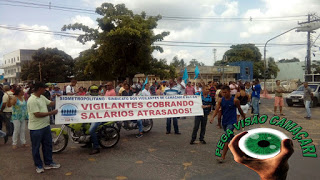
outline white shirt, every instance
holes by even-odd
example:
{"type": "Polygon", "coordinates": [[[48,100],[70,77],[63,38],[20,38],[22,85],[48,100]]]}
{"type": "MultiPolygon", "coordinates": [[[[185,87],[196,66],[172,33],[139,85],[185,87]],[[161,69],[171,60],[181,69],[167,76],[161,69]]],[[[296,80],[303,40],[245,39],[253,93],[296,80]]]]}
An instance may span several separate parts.
{"type": "Polygon", "coordinates": [[[148,90],[144,89],[142,92],[142,96],[151,96],[151,94],[148,90]]]}
{"type": "Polygon", "coordinates": [[[74,95],[75,91],[75,88],[70,85],[69,84],[66,88],[66,93],[68,94],[69,93],[73,93],[74,95]]]}
{"type": "Polygon", "coordinates": [[[185,94],[185,89],[182,88],[182,86],[186,87],[185,83],[183,81],[181,81],[181,85],[180,84],[177,84],[177,86],[176,86],[180,91],[183,96],[185,94]],[[181,86],[181,85],[183,85],[181,86]]]}
{"type": "Polygon", "coordinates": [[[171,87],[166,87],[164,93],[164,95],[180,95],[181,93],[180,89],[179,88],[178,89],[176,85],[175,87],[169,88],[171,87]]]}
{"type": "Polygon", "coordinates": [[[2,103],[7,103],[5,108],[4,108],[3,112],[12,112],[12,106],[10,107],[6,106],[8,105],[9,98],[10,97],[8,96],[13,97],[13,92],[9,91],[8,91],[4,93],[2,101],[4,102],[2,103]]]}

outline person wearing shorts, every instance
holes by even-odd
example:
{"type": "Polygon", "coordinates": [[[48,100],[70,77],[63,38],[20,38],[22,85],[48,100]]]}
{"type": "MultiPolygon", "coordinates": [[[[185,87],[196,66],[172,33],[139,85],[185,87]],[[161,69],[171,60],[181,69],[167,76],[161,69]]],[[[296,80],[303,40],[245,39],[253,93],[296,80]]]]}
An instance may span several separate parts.
{"type": "MultiPolygon", "coordinates": [[[[244,84],[243,86],[240,86],[240,92],[237,93],[235,97],[236,98],[240,101],[240,106],[245,116],[247,114],[249,107],[249,103],[251,99],[250,95],[246,93],[244,84]]],[[[240,113],[238,109],[237,110],[237,121],[239,121],[240,115],[240,113]]]]}
{"type": "MultiPolygon", "coordinates": [[[[240,101],[236,98],[231,96],[231,91],[229,86],[223,86],[221,90],[222,95],[223,97],[219,100],[212,119],[210,121],[211,125],[213,123],[214,117],[218,115],[220,107],[221,107],[222,115],[222,120],[221,124],[218,124],[220,128],[224,127],[223,128],[227,135],[227,131],[228,129],[232,131],[233,131],[234,126],[232,125],[237,122],[237,117],[236,110],[237,108],[244,119],[245,119],[245,116],[240,106],[240,101]]],[[[231,140],[233,136],[231,135],[228,139],[226,143],[224,145],[222,156],[221,158],[217,159],[221,164],[225,159],[228,149],[228,145],[231,140]]]]}
{"type": "Polygon", "coordinates": [[[281,85],[280,87],[280,80],[276,80],[275,96],[274,107],[274,116],[276,116],[277,108],[279,105],[280,114],[281,116],[285,116],[282,111],[282,108],[284,105],[283,95],[284,89],[281,85]]]}

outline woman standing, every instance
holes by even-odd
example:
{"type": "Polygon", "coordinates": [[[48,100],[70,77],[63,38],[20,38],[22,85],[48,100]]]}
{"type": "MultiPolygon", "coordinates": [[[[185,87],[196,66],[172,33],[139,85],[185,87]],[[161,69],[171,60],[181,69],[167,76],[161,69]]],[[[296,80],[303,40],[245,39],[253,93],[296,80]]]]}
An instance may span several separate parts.
{"type": "Polygon", "coordinates": [[[12,119],[11,119],[14,125],[13,140],[12,147],[13,149],[17,149],[17,143],[19,134],[20,135],[20,139],[22,146],[23,147],[27,147],[25,136],[25,129],[26,119],[28,118],[27,107],[27,103],[24,98],[24,93],[22,89],[21,88],[17,88],[14,93],[14,97],[10,100],[10,104],[12,105],[12,119]]]}
{"type": "MultiPolygon", "coordinates": [[[[248,111],[249,107],[249,106],[248,102],[249,104],[251,97],[250,99],[250,95],[246,93],[245,88],[245,86],[240,86],[240,92],[236,93],[235,98],[239,99],[241,108],[242,109],[244,114],[246,115],[248,111]]],[[[239,111],[238,110],[237,108],[237,121],[239,121],[240,115],[239,111]]]]}

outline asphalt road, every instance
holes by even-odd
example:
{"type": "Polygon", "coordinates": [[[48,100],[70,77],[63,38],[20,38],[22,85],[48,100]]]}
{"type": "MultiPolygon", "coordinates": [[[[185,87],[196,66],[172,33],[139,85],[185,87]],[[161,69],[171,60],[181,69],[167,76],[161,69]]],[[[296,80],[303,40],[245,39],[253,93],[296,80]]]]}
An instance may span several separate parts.
{"type": "MultiPolygon", "coordinates": [[[[70,141],[66,150],[59,154],[54,154],[54,161],[61,164],[61,169],[47,170],[41,174],[36,174],[31,154],[31,148],[19,148],[16,150],[12,150],[11,145],[11,138],[5,146],[0,138],[0,179],[107,179],[163,179],[167,180],[186,179],[217,179],[221,180],[240,179],[250,180],[259,178],[257,174],[243,165],[236,163],[233,159],[232,154],[228,151],[226,162],[222,164],[217,163],[215,153],[216,146],[223,132],[222,130],[216,128],[216,121],[212,124],[207,124],[207,132],[205,138],[208,144],[204,145],[198,143],[194,145],[189,144],[193,127],[194,118],[189,117],[186,119],[180,119],[179,124],[181,135],[170,134],[166,136],[165,123],[165,119],[155,119],[153,129],[141,138],[134,138],[138,130],[128,131],[122,129],[120,140],[116,147],[109,149],[103,149],[100,154],[89,156],[89,150],[80,148],[80,145],[75,144],[70,141]]],[[[319,179],[319,174],[320,162],[318,158],[303,157],[301,147],[297,140],[294,140],[294,153],[289,162],[290,167],[287,179],[293,180],[308,179],[319,179]]],[[[303,127],[303,130],[309,133],[309,138],[311,138],[318,151],[320,150],[320,107],[312,109],[313,118],[310,120],[304,120],[305,112],[305,108],[296,106],[294,107],[285,107],[284,111],[286,118],[291,120],[303,127]]],[[[265,99],[261,99],[261,114],[267,114],[270,118],[273,114],[273,100],[265,99]]],[[[289,137],[293,136],[282,128],[281,129],[267,123],[246,127],[245,130],[260,127],[268,127],[278,129],[285,133],[289,137]]],[[[27,130],[27,140],[30,144],[29,133],[27,130]]],[[[235,131],[236,134],[241,131],[235,131]]]]}

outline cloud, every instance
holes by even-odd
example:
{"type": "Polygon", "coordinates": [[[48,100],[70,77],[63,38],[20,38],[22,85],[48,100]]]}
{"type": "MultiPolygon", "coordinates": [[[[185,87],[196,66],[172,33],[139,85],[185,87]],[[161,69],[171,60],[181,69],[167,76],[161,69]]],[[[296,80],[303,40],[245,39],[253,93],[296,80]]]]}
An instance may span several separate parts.
{"type": "Polygon", "coordinates": [[[82,23],[82,24],[87,26],[89,27],[96,28],[98,27],[97,22],[93,20],[89,17],[87,16],[77,15],[74,17],[72,17],[70,22],[68,22],[72,24],[77,23],[82,23]]]}
{"type": "MultiPolygon", "coordinates": [[[[5,36],[1,35],[0,38],[0,42],[7,42],[0,44],[0,55],[2,58],[2,55],[19,49],[38,49],[42,47],[46,47],[57,48],[64,51],[68,54],[75,58],[79,55],[80,52],[91,47],[92,43],[89,42],[85,45],[83,45],[74,38],[63,37],[50,34],[43,34],[26,32],[16,31],[11,31],[3,29],[0,29],[0,34],[6,34],[5,36]]],[[[29,26],[24,24],[22,24],[18,27],[25,28],[45,30],[49,30],[50,31],[49,27],[41,25],[37,25],[37,24],[29,26]]]]}

